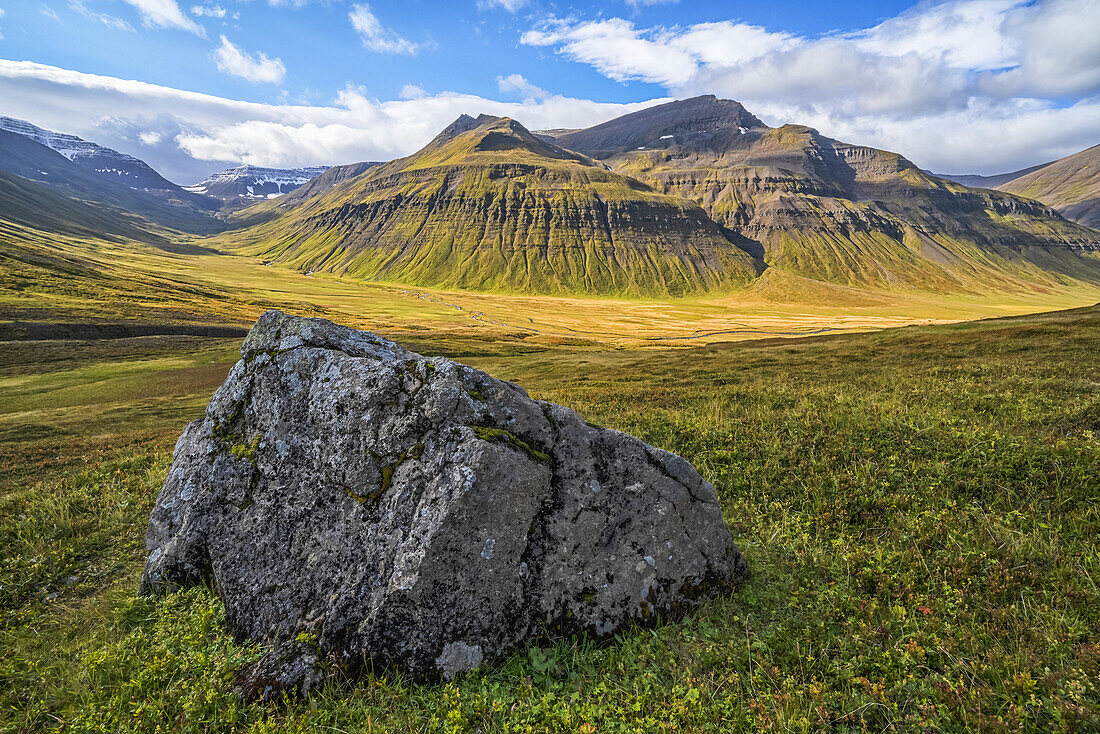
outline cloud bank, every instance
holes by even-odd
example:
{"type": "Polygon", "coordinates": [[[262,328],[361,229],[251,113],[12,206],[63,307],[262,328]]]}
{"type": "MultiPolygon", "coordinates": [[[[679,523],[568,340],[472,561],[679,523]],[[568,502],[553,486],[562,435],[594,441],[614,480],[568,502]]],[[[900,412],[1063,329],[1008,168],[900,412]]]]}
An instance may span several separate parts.
{"type": "Polygon", "coordinates": [[[360,89],[346,88],[327,106],[275,105],[239,101],[136,81],[78,72],[30,62],[0,60],[0,99],[5,99],[5,113],[47,128],[70,132],[145,159],[170,179],[187,185],[230,165],[248,164],[281,167],[392,159],[415,151],[461,114],[485,113],[511,116],[534,128],[575,127],[592,125],[667,99],[628,104],[608,104],[553,95],[511,103],[465,94],[412,95],[408,100],[380,101],[367,98],[360,89]]]}

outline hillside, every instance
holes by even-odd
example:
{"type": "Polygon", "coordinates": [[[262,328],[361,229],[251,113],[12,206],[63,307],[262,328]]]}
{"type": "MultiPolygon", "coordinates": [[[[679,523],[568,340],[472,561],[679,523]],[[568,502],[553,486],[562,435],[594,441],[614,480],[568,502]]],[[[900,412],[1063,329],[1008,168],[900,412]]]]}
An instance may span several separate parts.
{"type": "MultiPolygon", "coordinates": [[[[78,200],[94,207],[103,207],[121,214],[136,215],[160,226],[194,234],[208,234],[222,230],[224,226],[209,210],[195,206],[189,200],[192,195],[182,192],[178,199],[170,191],[159,197],[143,190],[137,190],[88,170],[48,147],[20,134],[0,130],[0,170],[39,184],[65,197],[78,200]]],[[[54,216],[50,206],[43,204],[38,211],[44,223],[54,216]]]]}
{"type": "Polygon", "coordinates": [[[1094,228],[1100,228],[1100,144],[1049,164],[1035,171],[1014,179],[997,187],[1004,191],[1038,200],[1062,213],[1064,217],[1094,228]]]}
{"type": "Polygon", "coordinates": [[[800,124],[769,129],[735,102],[707,96],[656,106],[588,129],[561,135],[557,142],[605,161],[614,171],[637,178],[659,192],[698,202],[717,223],[761,245],[767,265],[811,279],[859,287],[975,292],[990,288],[1014,289],[1031,282],[1055,283],[1066,277],[1100,279],[1100,261],[1079,254],[1100,251],[1100,233],[1065,220],[1047,207],[1020,197],[968,188],[927,174],[900,155],[832,140],[800,124]]]}
{"type": "Polygon", "coordinates": [[[288,194],[280,203],[291,206],[328,191],[345,181],[358,177],[374,166],[380,165],[380,162],[360,162],[356,163],[330,167],[323,172],[309,180],[288,194]]]}
{"type": "Polygon", "coordinates": [[[110,184],[117,184],[142,192],[147,196],[160,201],[175,209],[202,217],[220,208],[219,200],[190,192],[166,179],[144,161],[135,157],[78,137],[73,135],[42,129],[28,122],[8,117],[0,117],[0,130],[20,135],[52,150],[99,179],[110,184]]]}
{"type": "Polygon", "coordinates": [[[145,162],[137,158],[83,139],[73,135],[46,130],[23,120],[7,117],[0,117],[0,130],[22,135],[57,152],[75,164],[104,178],[137,189],[176,190],[180,188],[163,177],[145,162]]]}
{"type": "Polygon", "coordinates": [[[1049,162],[1007,173],[990,175],[928,173],[936,177],[956,182],[971,188],[998,188],[1016,179],[1039,170],[1049,165],[1049,162]]]}
{"type": "Polygon", "coordinates": [[[5,172],[0,170],[0,231],[5,231],[12,224],[42,232],[80,237],[115,239],[120,238],[146,241],[159,240],[161,235],[145,220],[117,209],[89,204],[59,192],[46,185],[5,172]]]}
{"type": "Polygon", "coordinates": [[[676,296],[742,287],[757,275],[759,266],[750,255],[732,243],[698,205],[682,199],[661,194],[588,158],[539,139],[514,120],[484,116],[476,119],[463,115],[418,153],[371,169],[291,209],[275,219],[215,241],[218,247],[231,247],[300,269],[430,287],[555,294],[676,296]]]}

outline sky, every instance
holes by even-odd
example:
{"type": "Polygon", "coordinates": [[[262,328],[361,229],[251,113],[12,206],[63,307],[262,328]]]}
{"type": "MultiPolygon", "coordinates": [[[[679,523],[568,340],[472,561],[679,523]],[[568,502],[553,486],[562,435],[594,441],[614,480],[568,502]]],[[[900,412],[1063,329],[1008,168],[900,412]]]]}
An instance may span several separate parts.
{"type": "Polygon", "coordinates": [[[173,181],[189,185],[216,171],[242,164],[283,167],[385,160],[414,152],[461,113],[510,115],[532,129],[583,127],[671,99],[710,94],[738,100],[769,125],[807,124],[836,139],[900,152],[922,167],[945,173],[1001,173],[1056,159],[1100,142],[1100,0],[951,0],[940,2],[774,0],[764,3],[675,0],[611,0],[587,3],[512,0],[0,0],[0,114],[71,133],[144,159],[173,181]]]}

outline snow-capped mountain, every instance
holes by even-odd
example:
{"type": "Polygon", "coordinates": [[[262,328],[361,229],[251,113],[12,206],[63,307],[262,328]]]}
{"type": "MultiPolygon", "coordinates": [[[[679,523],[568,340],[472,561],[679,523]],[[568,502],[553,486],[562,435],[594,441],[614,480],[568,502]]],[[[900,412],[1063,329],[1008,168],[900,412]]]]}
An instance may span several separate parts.
{"type": "Polygon", "coordinates": [[[289,169],[266,168],[247,165],[243,165],[214,174],[195,185],[183,187],[188,191],[225,200],[274,198],[294,190],[329,169],[328,165],[289,169]]]}
{"type": "Polygon", "coordinates": [[[0,116],[0,129],[24,136],[55,151],[79,166],[104,177],[135,189],[145,189],[178,191],[179,187],[164,178],[145,162],[137,158],[83,139],[76,136],[43,129],[23,120],[0,116]]]}

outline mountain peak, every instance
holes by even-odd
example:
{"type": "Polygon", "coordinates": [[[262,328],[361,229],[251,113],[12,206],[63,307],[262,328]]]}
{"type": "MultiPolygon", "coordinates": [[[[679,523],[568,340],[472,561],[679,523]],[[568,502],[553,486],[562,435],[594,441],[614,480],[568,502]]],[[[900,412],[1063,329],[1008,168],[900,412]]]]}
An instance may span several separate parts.
{"type": "Polygon", "coordinates": [[[475,118],[467,114],[462,114],[446,127],[433,139],[432,143],[442,143],[464,133],[471,131],[490,121],[504,119],[482,113],[475,118]]]}
{"type": "Polygon", "coordinates": [[[400,162],[400,168],[420,168],[441,165],[450,165],[470,163],[505,153],[515,156],[532,155],[541,160],[566,160],[585,165],[594,165],[593,161],[532,134],[524,125],[511,118],[482,114],[475,117],[463,114],[437,135],[427,146],[400,162]]]}
{"type": "Polygon", "coordinates": [[[614,119],[606,123],[558,137],[558,142],[565,147],[600,158],[608,154],[627,150],[663,148],[675,143],[682,144],[689,138],[696,139],[700,136],[739,135],[749,131],[768,129],[766,125],[735,100],[724,99],[708,94],[658,105],[614,119]]]}

